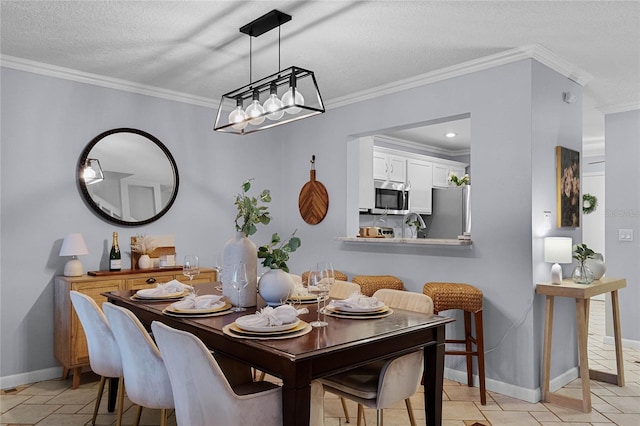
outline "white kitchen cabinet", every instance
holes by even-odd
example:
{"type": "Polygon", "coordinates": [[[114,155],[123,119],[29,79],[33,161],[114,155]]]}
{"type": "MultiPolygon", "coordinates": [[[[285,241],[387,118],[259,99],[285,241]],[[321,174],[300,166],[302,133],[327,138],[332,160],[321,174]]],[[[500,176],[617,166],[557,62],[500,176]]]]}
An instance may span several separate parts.
{"type": "Polygon", "coordinates": [[[433,173],[433,167],[432,163],[426,161],[414,159],[408,159],[406,164],[407,178],[407,184],[410,185],[409,198],[409,207],[412,212],[423,214],[431,214],[432,210],[432,195],[433,173]]]}
{"type": "Polygon", "coordinates": [[[452,163],[446,163],[433,163],[433,187],[449,187],[450,185],[448,178],[450,173],[453,172],[460,178],[465,174],[465,168],[464,164],[460,163],[450,162],[452,163]]]}
{"type": "Polygon", "coordinates": [[[406,158],[399,156],[385,153],[379,150],[374,149],[373,158],[373,173],[374,179],[381,180],[388,180],[393,182],[406,183],[406,158]]]}

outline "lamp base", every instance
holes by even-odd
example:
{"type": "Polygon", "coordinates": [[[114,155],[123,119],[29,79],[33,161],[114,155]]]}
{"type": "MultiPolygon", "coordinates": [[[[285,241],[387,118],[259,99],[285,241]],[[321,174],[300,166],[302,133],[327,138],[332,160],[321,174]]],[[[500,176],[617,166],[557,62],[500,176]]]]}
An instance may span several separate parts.
{"type": "Polygon", "coordinates": [[[561,284],[562,280],[562,270],[561,266],[557,263],[556,263],[552,266],[551,271],[551,283],[556,285],[561,284]]]}
{"type": "Polygon", "coordinates": [[[64,276],[74,277],[83,275],[83,266],[80,260],[76,258],[73,258],[66,263],[64,269],[64,276]]]}

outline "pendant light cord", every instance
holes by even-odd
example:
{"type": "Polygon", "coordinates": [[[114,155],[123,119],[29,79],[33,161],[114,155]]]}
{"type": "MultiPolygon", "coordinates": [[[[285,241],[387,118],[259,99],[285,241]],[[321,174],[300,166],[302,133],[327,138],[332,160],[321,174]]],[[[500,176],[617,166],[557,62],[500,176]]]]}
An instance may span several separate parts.
{"type": "Polygon", "coordinates": [[[253,37],[249,36],[250,44],[250,77],[249,82],[252,83],[252,38],[253,37]]]}

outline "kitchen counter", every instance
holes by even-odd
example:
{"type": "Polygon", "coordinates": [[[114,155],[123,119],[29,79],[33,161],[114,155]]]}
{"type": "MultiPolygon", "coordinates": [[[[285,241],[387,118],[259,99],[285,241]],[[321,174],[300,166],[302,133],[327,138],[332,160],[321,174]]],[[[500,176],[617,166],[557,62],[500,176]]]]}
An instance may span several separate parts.
{"type": "Polygon", "coordinates": [[[472,246],[472,240],[448,239],[433,239],[427,238],[423,239],[407,238],[375,238],[353,237],[337,237],[337,240],[347,243],[370,244],[402,245],[421,246],[472,246]]]}

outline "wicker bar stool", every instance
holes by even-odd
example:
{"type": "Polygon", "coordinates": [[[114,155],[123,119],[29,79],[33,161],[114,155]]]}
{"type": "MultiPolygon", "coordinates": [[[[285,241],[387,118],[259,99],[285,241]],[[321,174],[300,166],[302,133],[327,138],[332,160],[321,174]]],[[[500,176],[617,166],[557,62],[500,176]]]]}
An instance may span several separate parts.
{"type": "Polygon", "coordinates": [[[465,355],[467,363],[467,378],[469,387],[473,387],[472,368],[473,356],[477,356],[481,404],[486,405],[485,369],[484,356],[483,329],[482,313],[483,309],[483,293],[477,288],[469,284],[457,283],[429,282],[423,286],[423,293],[431,297],[434,304],[434,313],[452,309],[459,309],[464,311],[465,340],[446,339],[444,343],[465,343],[465,351],[445,350],[445,355],[465,355]],[[471,315],[473,312],[475,319],[476,337],[472,335],[471,315]],[[472,349],[472,344],[476,344],[476,351],[472,349]]]}
{"type": "Polygon", "coordinates": [[[404,290],[403,282],[397,277],[389,275],[358,275],[353,277],[352,282],[359,284],[361,289],[361,293],[367,296],[372,296],[377,290],[385,288],[387,289],[404,290]]]}

